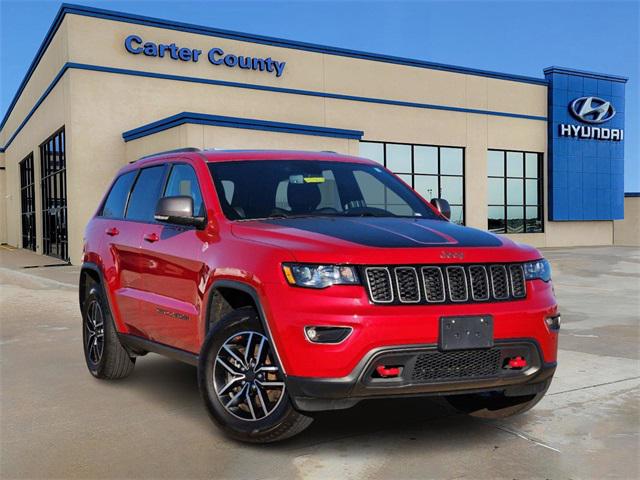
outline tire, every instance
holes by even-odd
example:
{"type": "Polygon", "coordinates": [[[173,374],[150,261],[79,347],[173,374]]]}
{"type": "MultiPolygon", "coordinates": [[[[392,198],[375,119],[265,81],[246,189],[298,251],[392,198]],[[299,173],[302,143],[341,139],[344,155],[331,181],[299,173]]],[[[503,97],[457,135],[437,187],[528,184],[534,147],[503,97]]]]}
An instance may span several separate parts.
{"type": "Polygon", "coordinates": [[[82,311],[83,333],[83,348],[88,369],[93,376],[100,379],[117,379],[126,377],[134,370],[135,358],[131,358],[119,341],[109,306],[102,289],[99,284],[93,283],[88,288],[88,293],[83,303],[82,311]]]}
{"type": "Polygon", "coordinates": [[[524,396],[509,397],[500,392],[490,392],[475,394],[451,395],[445,397],[446,401],[457,410],[470,416],[487,419],[500,419],[509,417],[523,413],[531,409],[542,400],[550,385],[552,379],[549,379],[541,392],[532,395],[524,396]]]}
{"type": "Polygon", "coordinates": [[[201,394],[210,417],[226,434],[237,440],[253,443],[267,443],[280,441],[300,433],[312,423],[312,418],[303,415],[294,409],[286,391],[286,384],[268,337],[264,333],[257,313],[253,307],[243,307],[229,313],[216,323],[207,336],[200,353],[198,371],[198,381],[201,394]]]}

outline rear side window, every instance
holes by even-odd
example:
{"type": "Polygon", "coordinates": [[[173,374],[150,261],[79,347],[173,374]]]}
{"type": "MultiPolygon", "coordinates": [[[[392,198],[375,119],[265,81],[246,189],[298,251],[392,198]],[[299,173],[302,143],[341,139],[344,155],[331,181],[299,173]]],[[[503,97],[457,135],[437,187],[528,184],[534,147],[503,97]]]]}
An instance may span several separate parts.
{"type": "Polygon", "coordinates": [[[101,216],[113,218],[121,218],[123,217],[129,193],[137,172],[136,171],[132,171],[119,176],[109,193],[104,205],[101,216]]]}
{"type": "Polygon", "coordinates": [[[176,196],[190,196],[193,200],[193,208],[194,216],[199,217],[205,217],[205,212],[204,205],[196,174],[191,166],[184,164],[175,164],[172,169],[167,184],[164,195],[165,197],[176,196]]]}
{"type": "Polygon", "coordinates": [[[130,220],[153,222],[155,210],[162,188],[165,169],[165,165],[142,169],[132,191],[126,213],[126,218],[130,220]]]}

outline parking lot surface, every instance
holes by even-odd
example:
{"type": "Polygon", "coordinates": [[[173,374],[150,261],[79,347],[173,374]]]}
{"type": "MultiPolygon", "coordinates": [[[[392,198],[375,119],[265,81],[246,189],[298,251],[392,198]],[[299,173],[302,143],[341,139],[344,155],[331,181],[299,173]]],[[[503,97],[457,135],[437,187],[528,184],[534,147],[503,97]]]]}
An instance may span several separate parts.
{"type": "Polygon", "coordinates": [[[521,416],[501,421],[478,420],[457,414],[436,399],[381,400],[360,404],[350,410],[319,414],[311,428],[296,438],[275,445],[249,446],[226,439],[209,420],[198,394],[195,368],[152,354],[138,359],[134,373],[126,379],[109,383],[92,378],[85,368],[81,342],[81,321],[75,284],[79,267],[43,265],[60,262],[23,251],[0,247],[0,478],[271,478],[284,479],[367,478],[519,478],[639,478],[640,430],[640,249],[619,247],[548,249],[543,252],[554,267],[554,283],[562,314],[559,366],[548,396],[533,410],[521,416]]]}

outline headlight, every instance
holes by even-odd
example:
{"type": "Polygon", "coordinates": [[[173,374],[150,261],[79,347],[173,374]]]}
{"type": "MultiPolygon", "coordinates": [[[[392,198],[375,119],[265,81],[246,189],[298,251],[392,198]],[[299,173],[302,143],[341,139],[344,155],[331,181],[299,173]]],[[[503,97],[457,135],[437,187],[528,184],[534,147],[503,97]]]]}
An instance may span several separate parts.
{"type": "Polygon", "coordinates": [[[524,268],[525,276],[526,280],[531,280],[538,279],[542,280],[546,282],[550,281],[551,277],[551,266],[549,262],[545,259],[541,259],[532,262],[528,262],[524,264],[524,268]]]}
{"type": "Polygon", "coordinates": [[[325,288],[334,285],[352,285],[359,284],[358,276],[355,267],[342,265],[321,265],[299,264],[283,264],[283,270],[285,277],[289,284],[303,287],[318,288],[325,288]]]}

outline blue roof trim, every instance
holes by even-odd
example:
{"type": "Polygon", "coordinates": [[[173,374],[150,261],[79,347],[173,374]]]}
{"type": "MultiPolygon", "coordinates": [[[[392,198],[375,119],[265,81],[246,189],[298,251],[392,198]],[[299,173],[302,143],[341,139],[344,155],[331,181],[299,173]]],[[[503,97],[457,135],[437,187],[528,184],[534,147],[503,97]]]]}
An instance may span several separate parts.
{"type": "Polygon", "coordinates": [[[308,125],[252,119],[187,112],[183,112],[125,132],[121,135],[125,142],[133,140],[185,124],[197,124],[278,132],[328,137],[351,139],[361,139],[364,134],[363,131],[340,129],[308,125]]]}
{"type": "Polygon", "coordinates": [[[544,69],[544,74],[547,75],[552,73],[556,73],[579,76],[592,78],[597,79],[605,80],[614,81],[625,83],[629,80],[627,77],[581,70],[566,68],[567,67],[552,66],[544,69]]]}
{"type": "Polygon", "coordinates": [[[279,93],[312,96],[342,100],[373,103],[407,107],[448,111],[515,118],[540,121],[546,121],[548,117],[522,114],[439,105],[427,104],[412,102],[347,95],[262,85],[226,81],[142,71],[76,63],[66,63],[29,113],[7,142],[3,148],[6,149],[47,96],[68,69],[75,69],[136,76],[187,82],[274,92],[279,93]]]}
{"type": "Polygon", "coordinates": [[[624,196],[627,197],[640,197],[640,192],[625,192],[624,196]]]}
{"type": "Polygon", "coordinates": [[[456,66],[407,58],[340,48],[279,38],[245,33],[191,24],[103,9],[79,5],[63,3],[55,17],[19,87],[0,124],[1,131],[15,105],[66,14],[74,14],[174,30],[273,46],[362,59],[452,72],[520,82],[544,85],[548,84],[547,79],[456,66]]]}

